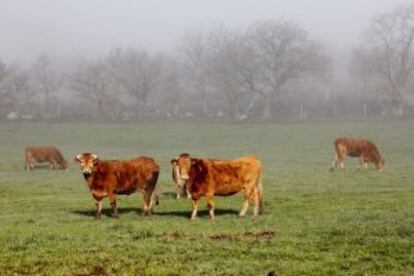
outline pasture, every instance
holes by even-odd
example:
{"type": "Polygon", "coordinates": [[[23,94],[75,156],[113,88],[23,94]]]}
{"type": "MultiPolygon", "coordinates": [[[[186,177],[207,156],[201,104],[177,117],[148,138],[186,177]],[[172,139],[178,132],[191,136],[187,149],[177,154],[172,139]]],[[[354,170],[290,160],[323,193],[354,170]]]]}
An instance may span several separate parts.
{"type": "Polygon", "coordinates": [[[279,275],[349,275],[414,275],[414,127],[412,122],[382,123],[377,122],[284,124],[266,123],[174,123],[168,122],[125,124],[74,123],[45,124],[41,123],[0,123],[0,274],[94,275],[264,275],[273,270],[279,275]],[[251,208],[245,218],[236,217],[242,205],[242,195],[216,199],[216,221],[208,221],[204,198],[200,206],[200,218],[190,222],[191,200],[175,200],[170,161],[181,152],[190,152],[193,156],[223,158],[233,158],[252,153],[264,161],[264,201],[265,213],[254,223],[251,208]],[[73,161],[74,155],[86,151],[94,152],[103,159],[132,157],[142,155],[154,156],[161,168],[159,183],[161,188],[160,205],[155,207],[155,215],[141,218],[142,197],[135,194],[119,197],[120,219],[111,218],[108,199],[104,200],[104,213],[101,221],[94,220],[95,206],[77,164],[73,161]],[[375,141],[386,161],[384,173],[378,173],[372,167],[367,171],[362,170],[356,160],[348,159],[345,170],[329,171],[335,137],[346,135],[365,136],[375,141]],[[23,150],[26,145],[56,144],[71,164],[66,171],[39,169],[25,173],[23,150]]]}

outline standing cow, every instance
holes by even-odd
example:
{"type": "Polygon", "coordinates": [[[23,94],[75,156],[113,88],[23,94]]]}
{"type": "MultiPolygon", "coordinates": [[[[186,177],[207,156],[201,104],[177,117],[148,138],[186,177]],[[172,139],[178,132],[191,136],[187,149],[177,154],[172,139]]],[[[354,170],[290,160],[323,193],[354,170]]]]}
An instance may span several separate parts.
{"type": "Polygon", "coordinates": [[[25,167],[27,171],[34,169],[34,163],[49,163],[51,168],[56,170],[57,168],[62,170],[68,168],[68,162],[64,158],[60,151],[56,147],[52,146],[39,146],[37,147],[25,147],[25,167]]]}
{"type": "Polygon", "coordinates": [[[334,158],[333,158],[331,170],[335,169],[339,163],[341,168],[344,168],[344,161],[347,156],[352,157],[358,157],[361,163],[366,169],[368,166],[368,162],[372,162],[375,166],[378,171],[382,171],[385,161],[381,156],[377,147],[372,141],[366,139],[358,138],[338,138],[334,141],[335,151],[334,158]]]}
{"type": "Polygon", "coordinates": [[[176,187],[176,199],[180,199],[185,193],[187,197],[187,198],[191,198],[191,195],[188,189],[188,180],[184,180],[180,177],[179,168],[178,164],[175,162],[171,162],[172,164],[172,177],[176,187]]]}
{"type": "Polygon", "coordinates": [[[156,185],[159,174],[159,165],[151,158],[144,156],[128,160],[100,160],[96,154],[90,153],[84,153],[76,156],[75,161],[79,162],[82,173],[88,185],[90,191],[96,202],[97,209],[96,218],[101,219],[102,201],[105,197],[109,198],[113,212],[113,217],[118,217],[117,202],[117,195],[127,194],[128,195],[140,191],[143,195],[143,214],[152,214],[156,190],[156,185]]]}
{"type": "Polygon", "coordinates": [[[253,200],[255,205],[253,215],[254,220],[263,210],[263,206],[262,202],[263,192],[261,179],[262,167],[261,161],[252,156],[248,156],[233,160],[218,160],[191,158],[189,154],[184,153],[175,159],[171,160],[171,164],[177,164],[179,176],[183,181],[188,181],[188,190],[191,195],[193,203],[193,209],[191,219],[195,219],[197,215],[199,201],[202,196],[206,196],[209,213],[209,217],[214,220],[214,196],[230,196],[242,191],[244,195],[244,204],[242,209],[239,214],[243,218],[248,210],[250,200],[253,200]]]}

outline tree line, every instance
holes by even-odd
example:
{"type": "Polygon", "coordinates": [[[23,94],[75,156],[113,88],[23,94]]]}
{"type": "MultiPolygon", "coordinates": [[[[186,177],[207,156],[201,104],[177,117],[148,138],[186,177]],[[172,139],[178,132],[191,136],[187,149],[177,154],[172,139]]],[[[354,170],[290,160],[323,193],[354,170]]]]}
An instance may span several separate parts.
{"type": "Polygon", "coordinates": [[[186,32],[178,41],[174,53],[152,53],[148,49],[128,48],[114,48],[104,55],[87,58],[60,59],[47,54],[41,55],[30,65],[6,64],[0,60],[0,119],[49,120],[86,119],[120,121],[131,121],[146,118],[199,118],[240,120],[251,119],[296,119],[362,116],[393,116],[400,117],[413,115],[412,106],[413,92],[410,88],[413,81],[414,59],[414,5],[404,5],[390,12],[381,14],[374,18],[359,44],[354,47],[346,68],[347,74],[338,76],[333,73],[338,69],[335,58],[325,46],[302,27],[290,21],[275,21],[257,22],[243,29],[235,29],[222,25],[186,32]]]}

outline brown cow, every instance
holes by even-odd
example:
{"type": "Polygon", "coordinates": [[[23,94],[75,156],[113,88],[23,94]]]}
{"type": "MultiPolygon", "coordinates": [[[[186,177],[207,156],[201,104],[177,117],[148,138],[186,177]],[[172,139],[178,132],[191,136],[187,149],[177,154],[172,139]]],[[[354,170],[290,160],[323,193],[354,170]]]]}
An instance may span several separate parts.
{"type": "Polygon", "coordinates": [[[191,195],[188,190],[188,180],[183,180],[179,175],[179,167],[177,163],[176,162],[172,162],[172,177],[176,187],[176,199],[180,199],[180,197],[184,195],[184,192],[187,196],[187,198],[191,198],[191,195]]]}
{"type": "Polygon", "coordinates": [[[66,169],[68,166],[68,162],[64,158],[61,153],[56,147],[52,146],[42,146],[38,147],[25,147],[25,156],[26,162],[25,167],[27,171],[34,169],[34,163],[43,163],[48,162],[52,169],[66,169]]]}
{"type": "Polygon", "coordinates": [[[209,210],[209,217],[214,220],[214,196],[231,196],[243,190],[244,195],[244,204],[242,209],[239,214],[243,218],[248,210],[250,200],[254,200],[255,205],[254,207],[253,218],[263,211],[262,197],[263,193],[261,178],[261,174],[262,166],[261,161],[252,156],[248,156],[233,160],[219,160],[191,158],[189,154],[184,153],[175,159],[171,160],[171,164],[176,164],[179,168],[179,177],[183,180],[188,182],[188,187],[193,203],[193,209],[191,219],[195,219],[197,215],[199,200],[204,195],[207,200],[207,206],[209,210]]]}
{"type": "Polygon", "coordinates": [[[371,141],[365,139],[359,138],[337,138],[334,142],[335,147],[335,151],[334,158],[332,162],[332,170],[336,168],[339,162],[341,168],[344,168],[344,161],[346,156],[353,157],[358,157],[362,166],[362,163],[366,169],[368,166],[368,162],[372,162],[375,166],[378,171],[382,171],[385,161],[381,156],[378,150],[376,145],[371,141]]]}
{"type": "Polygon", "coordinates": [[[75,159],[80,165],[82,173],[96,202],[97,209],[96,218],[101,219],[102,201],[105,197],[109,198],[113,212],[113,217],[118,217],[117,202],[117,195],[125,194],[128,195],[137,192],[142,192],[144,204],[142,214],[151,214],[153,210],[153,206],[156,190],[156,185],[159,173],[159,165],[151,158],[144,156],[128,160],[100,160],[94,153],[84,153],[78,155],[75,159]]]}

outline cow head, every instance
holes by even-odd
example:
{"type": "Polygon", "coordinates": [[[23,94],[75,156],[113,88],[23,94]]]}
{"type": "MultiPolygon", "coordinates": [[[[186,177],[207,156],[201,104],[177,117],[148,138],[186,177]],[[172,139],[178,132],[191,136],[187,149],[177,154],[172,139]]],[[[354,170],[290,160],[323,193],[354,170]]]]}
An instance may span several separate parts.
{"type": "Polygon", "coordinates": [[[66,160],[63,160],[63,163],[60,165],[61,169],[65,169],[68,168],[69,164],[70,163],[66,160]]]}
{"type": "Polygon", "coordinates": [[[83,175],[86,177],[87,177],[92,174],[92,172],[94,165],[98,162],[98,158],[96,154],[90,153],[84,153],[80,154],[75,157],[75,161],[80,163],[81,170],[83,175]]]}
{"type": "Polygon", "coordinates": [[[381,158],[380,161],[378,161],[375,165],[378,171],[381,172],[383,171],[383,168],[385,163],[385,159],[381,158]]]}
{"type": "Polygon", "coordinates": [[[192,163],[192,161],[189,154],[185,153],[183,153],[177,158],[171,160],[171,163],[173,167],[175,175],[179,181],[177,181],[177,185],[181,187],[183,187],[185,183],[189,180],[189,173],[192,163]]]}

